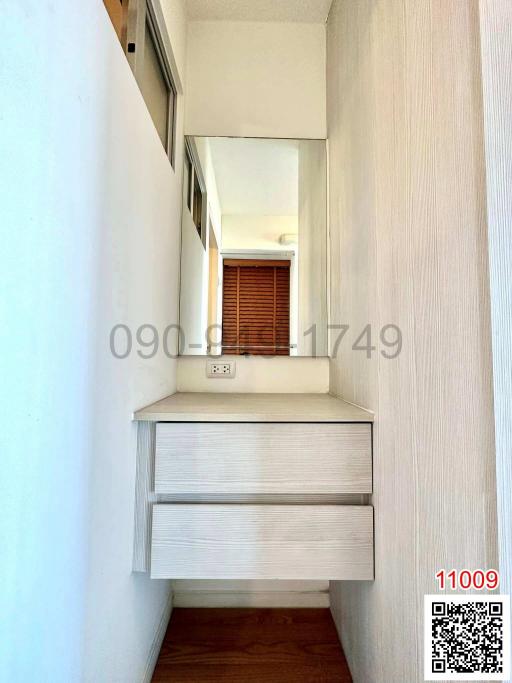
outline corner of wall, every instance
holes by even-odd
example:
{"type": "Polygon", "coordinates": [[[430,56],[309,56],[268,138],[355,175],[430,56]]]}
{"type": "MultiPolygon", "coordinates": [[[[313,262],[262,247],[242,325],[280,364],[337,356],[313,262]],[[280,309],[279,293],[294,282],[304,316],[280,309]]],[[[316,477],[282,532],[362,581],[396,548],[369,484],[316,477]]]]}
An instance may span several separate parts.
{"type": "Polygon", "coordinates": [[[158,658],[167,629],[172,614],[173,602],[173,592],[171,587],[170,589],[169,596],[163,610],[149,654],[144,675],[141,683],[151,683],[158,658]]]}

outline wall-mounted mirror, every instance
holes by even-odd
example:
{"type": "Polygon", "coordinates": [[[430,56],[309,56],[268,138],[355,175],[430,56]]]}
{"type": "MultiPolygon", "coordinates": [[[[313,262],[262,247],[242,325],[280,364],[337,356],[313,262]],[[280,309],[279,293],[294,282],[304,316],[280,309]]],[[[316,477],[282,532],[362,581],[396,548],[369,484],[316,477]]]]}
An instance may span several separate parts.
{"type": "Polygon", "coordinates": [[[231,354],[311,356],[327,355],[327,275],[326,158],[325,140],[301,140],[187,137],[184,175],[180,302],[181,354],[231,354]]]}

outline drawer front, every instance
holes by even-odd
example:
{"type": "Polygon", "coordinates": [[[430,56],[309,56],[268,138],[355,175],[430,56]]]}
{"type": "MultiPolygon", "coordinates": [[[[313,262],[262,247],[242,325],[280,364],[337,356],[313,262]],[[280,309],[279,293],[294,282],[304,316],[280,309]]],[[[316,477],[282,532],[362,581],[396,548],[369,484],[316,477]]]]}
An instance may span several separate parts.
{"type": "Polygon", "coordinates": [[[333,494],[372,493],[371,425],[367,423],[335,424],[209,423],[157,423],[156,436],[155,490],[159,494],[333,494]]]}
{"type": "Polygon", "coordinates": [[[289,579],[314,580],[373,580],[373,510],[371,506],[299,505],[200,505],[160,504],[153,507],[151,578],[190,579],[289,579]]]}

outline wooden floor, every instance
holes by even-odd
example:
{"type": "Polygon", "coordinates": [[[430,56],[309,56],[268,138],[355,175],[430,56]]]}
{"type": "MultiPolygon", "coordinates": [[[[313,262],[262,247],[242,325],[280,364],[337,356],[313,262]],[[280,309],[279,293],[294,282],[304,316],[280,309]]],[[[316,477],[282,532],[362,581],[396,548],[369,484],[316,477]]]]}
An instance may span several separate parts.
{"type": "Polygon", "coordinates": [[[173,612],[153,677],[153,683],[351,683],[351,677],[329,609],[183,609],[175,608],[173,612]]]}

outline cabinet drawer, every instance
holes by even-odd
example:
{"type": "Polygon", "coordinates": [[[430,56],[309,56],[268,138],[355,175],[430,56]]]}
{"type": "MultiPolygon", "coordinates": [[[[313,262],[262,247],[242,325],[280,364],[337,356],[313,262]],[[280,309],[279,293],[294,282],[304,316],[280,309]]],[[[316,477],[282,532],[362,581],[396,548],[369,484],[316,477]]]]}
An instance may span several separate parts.
{"type": "Polygon", "coordinates": [[[157,423],[156,432],[155,492],[162,494],[331,494],[372,493],[371,426],[367,423],[326,424],[298,423],[275,424],[269,423],[157,423]]]}
{"type": "Polygon", "coordinates": [[[278,579],[373,580],[373,510],[371,506],[301,505],[202,505],[160,504],[153,507],[151,566],[151,578],[194,579],[278,579]]]}

